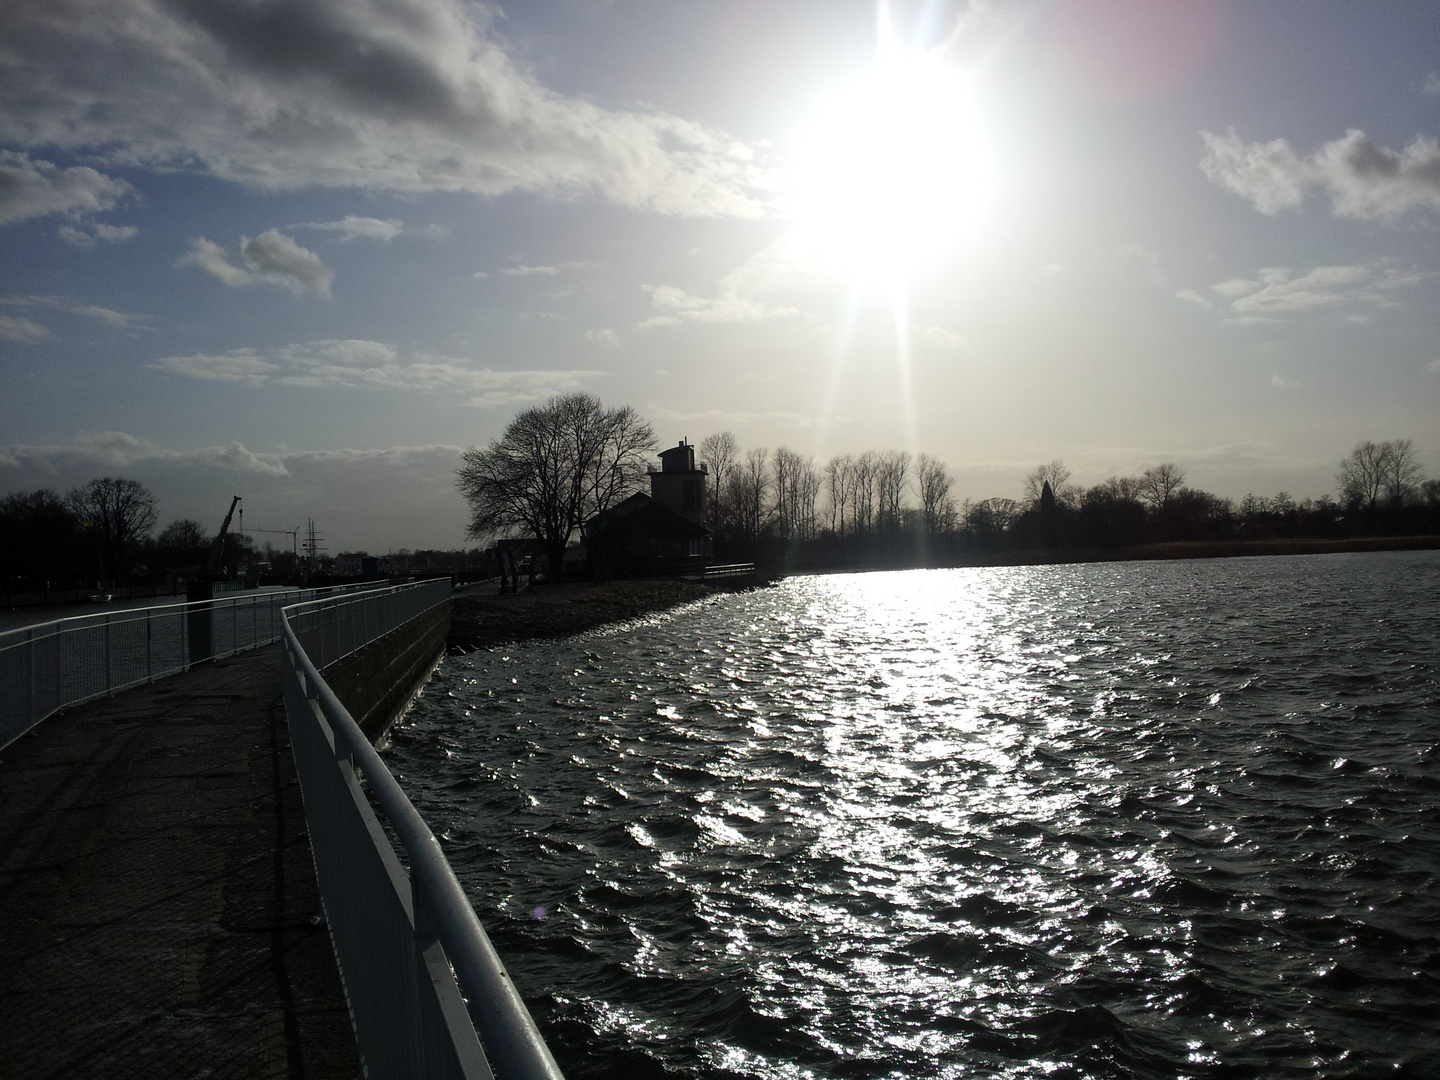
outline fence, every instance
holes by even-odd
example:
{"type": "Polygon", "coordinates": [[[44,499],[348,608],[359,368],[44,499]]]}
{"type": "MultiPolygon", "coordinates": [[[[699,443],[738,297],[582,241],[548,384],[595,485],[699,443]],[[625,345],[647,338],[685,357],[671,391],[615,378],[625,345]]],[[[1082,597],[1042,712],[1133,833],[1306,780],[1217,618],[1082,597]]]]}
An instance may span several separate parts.
{"type": "Polygon", "coordinates": [[[283,633],[285,700],[315,865],[328,925],[367,1076],[525,1080],[563,1080],[561,1073],[452,872],[437,841],[359,727],[317,670],[445,601],[451,591],[448,579],[286,607],[283,633]],[[399,853],[376,815],[377,808],[399,841],[399,853]]]}
{"type": "Polygon", "coordinates": [[[58,620],[0,634],[0,750],[60,709],[183,671],[202,659],[226,656],[278,640],[281,633],[281,611],[284,606],[326,594],[332,590],[288,590],[247,593],[213,600],[105,612],[58,620]]]}

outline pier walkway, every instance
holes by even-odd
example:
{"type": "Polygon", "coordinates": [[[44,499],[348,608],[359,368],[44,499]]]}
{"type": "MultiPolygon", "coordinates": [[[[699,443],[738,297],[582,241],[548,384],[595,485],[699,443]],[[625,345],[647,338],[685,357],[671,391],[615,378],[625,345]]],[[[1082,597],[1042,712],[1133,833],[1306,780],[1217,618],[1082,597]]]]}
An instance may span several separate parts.
{"type": "Polygon", "coordinates": [[[0,753],[0,1075],[30,1078],[339,1078],[354,1080],[361,1067],[320,904],[283,710],[278,647],[272,644],[55,715],[0,753]]]}

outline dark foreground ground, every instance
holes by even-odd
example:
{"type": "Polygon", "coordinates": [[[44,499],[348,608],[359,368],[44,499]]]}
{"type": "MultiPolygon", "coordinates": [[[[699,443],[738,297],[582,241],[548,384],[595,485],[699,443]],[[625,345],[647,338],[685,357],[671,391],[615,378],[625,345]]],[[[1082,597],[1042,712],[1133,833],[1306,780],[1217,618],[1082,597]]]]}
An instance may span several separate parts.
{"type": "Polygon", "coordinates": [[[351,1027],[321,909],[283,710],[278,649],[273,645],[55,715],[0,753],[0,1076],[20,1078],[342,1078],[352,1080],[360,1073],[351,1027]]]}
{"type": "Polygon", "coordinates": [[[629,580],[602,583],[541,583],[530,593],[523,588],[517,595],[499,594],[496,583],[482,584],[457,594],[453,600],[448,644],[454,650],[468,651],[526,639],[566,637],[612,623],[627,621],[729,590],[695,581],[629,580]]]}

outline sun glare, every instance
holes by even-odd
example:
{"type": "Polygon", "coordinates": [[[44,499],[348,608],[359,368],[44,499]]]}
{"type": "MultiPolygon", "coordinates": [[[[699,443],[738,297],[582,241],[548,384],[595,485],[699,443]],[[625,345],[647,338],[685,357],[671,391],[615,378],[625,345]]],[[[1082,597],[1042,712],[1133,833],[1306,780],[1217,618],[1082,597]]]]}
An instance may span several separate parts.
{"type": "Polygon", "coordinates": [[[951,251],[982,217],[991,185],[989,158],[969,90],[961,73],[929,55],[898,52],[884,58],[866,74],[827,98],[797,133],[789,189],[789,215],[805,248],[822,262],[859,283],[894,291],[929,263],[951,251]]]}

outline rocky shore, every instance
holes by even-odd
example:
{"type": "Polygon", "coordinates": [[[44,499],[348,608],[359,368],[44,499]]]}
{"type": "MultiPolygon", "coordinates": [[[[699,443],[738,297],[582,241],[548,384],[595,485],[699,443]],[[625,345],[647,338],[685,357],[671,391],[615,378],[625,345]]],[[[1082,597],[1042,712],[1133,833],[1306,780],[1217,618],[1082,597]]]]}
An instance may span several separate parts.
{"type": "Polygon", "coordinates": [[[568,637],[610,623],[627,621],[729,590],[715,584],[672,580],[620,580],[600,584],[584,583],[538,584],[533,593],[523,589],[517,595],[498,594],[497,584],[483,584],[457,594],[451,604],[451,624],[447,642],[451,651],[469,651],[521,640],[568,637]]]}

